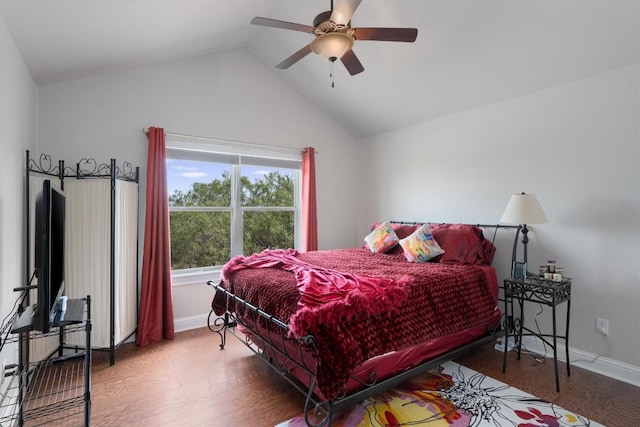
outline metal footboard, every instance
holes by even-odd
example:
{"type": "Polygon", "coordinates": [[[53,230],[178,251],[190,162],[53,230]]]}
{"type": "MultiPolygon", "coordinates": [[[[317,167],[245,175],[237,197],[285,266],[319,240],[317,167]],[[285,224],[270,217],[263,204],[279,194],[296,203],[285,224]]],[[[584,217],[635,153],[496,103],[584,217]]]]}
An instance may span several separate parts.
{"type": "Polygon", "coordinates": [[[220,348],[225,349],[227,331],[242,342],[263,360],[275,369],[280,375],[305,396],[304,413],[306,424],[311,427],[330,426],[332,415],[348,407],[365,399],[402,383],[409,379],[426,372],[475,348],[494,341],[503,336],[505,332],[491,330],[484,336],[477,340],[448,352],[389,378],[380,381],[375,371],[370,372],[367,378],[351,377],[362,385],[362,389],[353,393],[341,395],[329,400],[319,398],[316,393],[317,381],[314,366],[308,366],[304,359],[317,357],[317,348],[316,339],[310,335],[298,339],[290,338],[288,325],[266,312],[230,292],[220,285],[208,280],[207,284],[232,299],[236,306],[243,308],[244,317],[239,317],[234,312],[226,311],[223,317],[216,317],[212,323],[213,308],[209,314],[208,328],[219,335],[221,340],[220,348]],[[308,377],[309,388],[291,374],[287,365],[280,360],[284,359],[304,372],[308,377]],[[242,336],[234,329],[240,324],[249,331],[261,343],[255,343],[249,335],[242,336]],[[294,344],[295,352],[291,353],[291,346],[286,344],[294,344]],[[316,420],[311,419],[310,414],[313,414],[316,420]]]}
{"type": "Polygon", "coordinates": [[[306,397],[304,411],[307,425],[314,427],[323,426],[329,422],[333,411],[332,402],[318,398],[314,392],[317,384],[314,366],[307,366],[306,359],[317,357],[316,339],[310,334],[299,339],[290,338],[288,325],[266,312],[230,292],[222,286],[211,281],[206,283],[233,300],[236,307],[241,306],[246,317],[236,316],[235,312],[226,311],[223,317],[216,317],[212,323],[213,308],[209,314],[208,327],[211,331],[218,334],[221,340],[220,348],[225,349],[227,331],[243,343],[264,361],[274,368],[286,380],[306,397]],[[289,368],[281,359],[285,359],[308,376],[310,387],[305,386],[301,381],[289,374],[289,368]],[[235,327],[241,325],[248,330],[259,343],[255,343],[251,336],[237,334],[235,327]],[[313,413],[320,421],[314,425],[307,415],[313,407],[313,413]],[[291,353],[291,346],[286,343],[293,344],[296,353],[291,353]],[[256,326],[262,324],[262,330],[256,326]]]}

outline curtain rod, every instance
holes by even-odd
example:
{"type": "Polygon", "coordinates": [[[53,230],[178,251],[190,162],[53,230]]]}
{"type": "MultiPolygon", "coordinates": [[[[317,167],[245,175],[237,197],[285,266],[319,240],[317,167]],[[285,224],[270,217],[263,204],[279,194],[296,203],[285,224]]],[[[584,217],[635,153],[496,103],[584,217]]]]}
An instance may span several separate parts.
{"type": "MultiPolygon", "coordinates": [[[[223,143],[241,145],[259,148],[267,148],[288,151],[294,152],[298,153],[306,150],[303,148],[295,148],[262,144],[247,142],[231,140],[227,140],[208,137],[199,136],[166,132],[165,130],[165,136],[181,137],[223,143]]],[[[143,128],[143,133],[148,134],[150,128],[143,128]]],[[[315,155],[320,153],[315,149],[315,155]]]]}

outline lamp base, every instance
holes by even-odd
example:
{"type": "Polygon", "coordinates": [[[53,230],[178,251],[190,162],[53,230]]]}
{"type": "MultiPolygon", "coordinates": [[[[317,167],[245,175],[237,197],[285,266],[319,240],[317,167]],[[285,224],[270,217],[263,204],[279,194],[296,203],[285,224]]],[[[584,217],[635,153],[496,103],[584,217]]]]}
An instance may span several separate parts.
{"type": "Polygon", "coordinates": [[[523,238],[522,236],[523,250],[523,261],[526,267],[526,265],[528,260],[527,257],[527,245],[529,241],[528,234],[529,231],[525,223],[522,226],[522,230],[523,238]]]}

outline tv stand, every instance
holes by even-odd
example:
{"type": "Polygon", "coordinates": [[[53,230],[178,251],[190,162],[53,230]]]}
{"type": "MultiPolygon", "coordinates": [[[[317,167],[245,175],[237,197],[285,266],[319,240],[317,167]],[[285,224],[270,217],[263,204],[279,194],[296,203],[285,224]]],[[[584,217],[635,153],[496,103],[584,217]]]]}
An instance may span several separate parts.
{"type": "MultiPolygon", "coordinates": [[[[67,300],[65,311],[57,311],[55,319],[52,326],[57,327],[80,323],[84,318],[84,299],[75,299],[71,300],[67,300]]],[[[36,313],[37,307],[35,303],[26,307],[13,324],[11,329],[11,333],[22,333],[32,331],[34,330],[33,323],[33,319],[36,313]]]]}
{"type": "Polygon", "coordinates": [[[36,305],[33,304],[26,307],[24,311],[20,314],[18,318],[13,324],[11,329],[11,333],[21,333],[28,332],[33,330],[33,318],[35,314],[36,309],[36,305]]]}
{"type": "Polygon", "coordinates": [[[22,313],[14,313],[12,319],[11,333],[6,342],[17,342],[20,355],[19,363],[10,377],[4,379],[9,382],[6,394],[0,397],[0,426],[11,425],[49,425],[53,423],[61,423],[65,425],[90,425],[91,399],[91,312],[90,308],[91,296],[80,299],[67,299],[67,308],[62,321],[58,312],[49,333],[44,334],[34,330],[32,322],[35,305],[28,305],[22,313]],[[49,356],[36,361],[30,361],[30,348],[33,341],[58,335],[60,344],[48,349],[49,356]],[[85,348],[70,347],[65,344],[66,333],[85,333],[85,348]]]}

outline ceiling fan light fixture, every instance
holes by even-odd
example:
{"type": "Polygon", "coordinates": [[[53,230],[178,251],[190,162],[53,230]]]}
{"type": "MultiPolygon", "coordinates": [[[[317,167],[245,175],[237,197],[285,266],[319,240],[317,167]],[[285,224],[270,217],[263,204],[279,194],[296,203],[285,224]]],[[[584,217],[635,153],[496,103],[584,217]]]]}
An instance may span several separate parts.
{"type": "Polygon", "coordinates": [[[311,47],[312,51],[326,59],[333,60],[340,59],[348,51],[353,47],[354,42],[354,38],[345,33],[337,32],[332,32],[317,36],[311,43],[311,47]]]}

